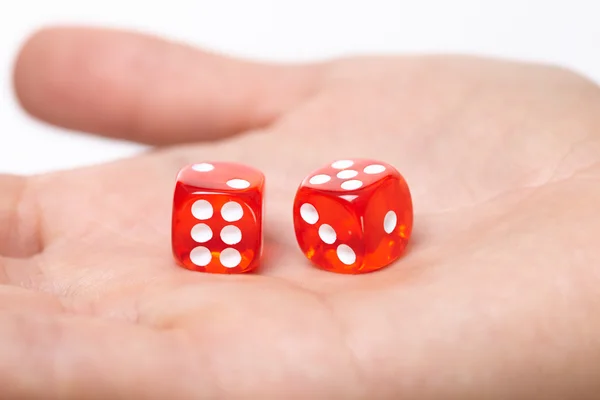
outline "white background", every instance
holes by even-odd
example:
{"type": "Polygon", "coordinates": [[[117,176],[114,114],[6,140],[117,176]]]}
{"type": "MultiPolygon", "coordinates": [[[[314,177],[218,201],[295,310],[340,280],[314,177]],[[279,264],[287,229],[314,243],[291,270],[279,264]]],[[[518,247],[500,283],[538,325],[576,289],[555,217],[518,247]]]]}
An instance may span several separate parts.
{"type": "Polygon", "coordinates": [[[593,1],[539,0],[314,0],[172,0],[166,1],[119,0],[21,0],[0,2],[0,172],[32,174],[100,162],[130,155],[139,150],[140,146],[66,132],[40,124],[23,114],[14,100],[11,81],[12,63],[22,41],[33,31],[47,24],[88,24],[139,29],[238,55],[285,61],[318,59],[357,53],[392,52],[456,52],[555,63],[574,69],[600,82],[600,2],[593,1]]]}

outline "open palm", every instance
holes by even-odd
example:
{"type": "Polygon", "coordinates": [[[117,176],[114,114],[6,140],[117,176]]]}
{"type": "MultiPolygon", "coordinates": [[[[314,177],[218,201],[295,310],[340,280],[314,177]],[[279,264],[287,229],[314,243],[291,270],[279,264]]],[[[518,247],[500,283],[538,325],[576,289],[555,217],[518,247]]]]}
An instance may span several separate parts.
{"type": "Polygon", "coordinates": [[[15,69],[16,91],[24,107],[37,118],[65,127],[157,145],[150,153],[109,164],[28,178],[2,176],[0,185],[0,386],[7,397],[59,398],[405,398],[434,399],[591,397],[600,384],[600,370],[592,368],[600,355],[599,247],[600,225],[600,92],[591,82],[554,68],[460,57],[360,58],[297,66],[264,65],[229,59],[153,38],[121,32],[80,29],[54,29],[37,33],[24,47],[15,69]],[[304,175],[336,158],[369,157],[395,164],[411,186],[415,208],[414,236],[404,258],[377,273],[354,276],[332,274],[311,267],[295,244],[291,211],[294,192],[304,175]],[[175,174],[182,165],[209,159],[244,162],[262,170],[267,178],[265,252],[262,268],[255,274],[226,276],[189,272],[176,266],[170,252],[170,213],[175,174]]]}

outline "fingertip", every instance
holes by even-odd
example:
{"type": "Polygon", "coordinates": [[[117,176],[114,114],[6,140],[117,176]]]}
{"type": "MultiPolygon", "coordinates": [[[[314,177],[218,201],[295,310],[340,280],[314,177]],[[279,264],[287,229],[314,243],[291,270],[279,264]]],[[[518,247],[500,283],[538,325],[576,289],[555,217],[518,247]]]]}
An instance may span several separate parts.
{"type": "Polygon", "coordinates": [[[12,68],[12,82],[15,95],[17,100],[25,111],[29,112],[30,104],[30,99],[28,87],[28,82],[36,77],[29,66],[36,64],[32,62],[38,52],[36,49],[40,48],[40,41],[44,40],[48,28],[44,28],[33,32],[24,39],[17,52],[12,68]]]}
{"type": "Polygon", "coordinates": [[[71,74],[68,61],[73,43],[73,39],[78,37],[84,30],[83,28],[62,26],[46,26],[33,31],[23,41],[17,53],[13,66],[12,74],[13,88],[16,99],[23,110],[32,116],[53,124],[62,125],[62,113],[57,105],[64,104],[63,97],[69,94],[68,82],[63,78],[71,74]]]}

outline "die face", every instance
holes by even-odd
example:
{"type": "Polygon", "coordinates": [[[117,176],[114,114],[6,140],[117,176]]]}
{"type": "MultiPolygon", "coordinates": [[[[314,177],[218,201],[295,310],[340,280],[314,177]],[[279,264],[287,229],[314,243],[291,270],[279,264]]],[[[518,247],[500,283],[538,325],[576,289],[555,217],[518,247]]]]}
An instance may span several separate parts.
{"type": "Polygon", "coordinates": [[[365,258],[362,272],[367,272],[379,269],[388,265],[396,260],[404,253],[412,232],[413,218],[412,200],[408,186],[402,177],[393,176],[387,179],[375,190],[367,201],[363,216],[364,224],[365,250],[365,258]]]}
{"type": "Polygon", "coordinates": [[[240,164],[228,162],[204,162],[187,166],[181,169],[176,180],[185,185],[209,192],[228,192],[232,191],[239,193],[260,189],[264,184],[264,175],[259,171],[253,168],[240,164]]]}
{"type": "Polygon", "coordinates": [[[299,245],[306,256],[322,268],[342,273],[358,273],[374,271],[392,263],[403,253],[411,234],[412,226],[412,201],[408,187],[404,179],[395,168],[386,163],[368,159],[337,160],[305,177],[298,191],[294,209],[294,218],[299,245]],[[345,260],[351,262],[341,264],[330,261],[332,256],[326,257],[318,252],[328,252],[323,246],[308,246],[301,241],[308,237],[311,243],[319,243],[314,233],[301,233],[305,227],[299,217],[300,210],[298,202],[311,197],[331,199],[329,203],[324,202],[319,214],[332,222],[326,222],[336,231],[349,232],[344,239],[348,240],[353,239],[351,245],[346,243],[357,256],[354,260],[350,257],[345,260]],[[337,210],[347,210],[342,213],[337,210]]]}
{"type": "Polygon", "coordinates": [[[196,170],[193,165],[180,170],[175,187],[172,222],[172,247],[174,256],[181,265],[190,270],[217,273],[239,273],[252,271],[258,266],[263,247],[262,232],[264,179],[257,171],[237,164],[225,163],[209,163],[214,168],[205,170],[196,170]],[[234,179],[247,182],[238,188],[232,187],[226,183],[234,179]]]}
{"type": "Polygon", "coordinates": [[[361,199],[366,198],[365,193],[370,193],[373,187],[389,176],[395,176],[400,174],[389,164],[369,159],[349,159],[347,160],[337,160],[315,171],[304,179],[301,186],[329,194],[330,195],[345,196],[350,200],[355,199],[355,196],[360,195],[361,199]]]}
{"type": "Polygon", "coordinates": [[[308,259],[321,268],[326,270],[345,273],[351,273],[357,266],[362,264],[364,255],[364,244],[359,218],[349,203],[338,196],[325,195],[313,189],[304,187],[297,192],[293,209],[295,233],[299,246],[308,259]]]}

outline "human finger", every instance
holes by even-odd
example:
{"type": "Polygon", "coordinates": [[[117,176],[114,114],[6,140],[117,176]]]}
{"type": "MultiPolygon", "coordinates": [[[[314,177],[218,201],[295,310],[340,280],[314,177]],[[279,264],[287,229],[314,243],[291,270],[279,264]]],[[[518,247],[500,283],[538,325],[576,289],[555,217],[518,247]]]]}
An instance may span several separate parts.
{"type": "Polygon", "coordinates": [[[65,128],[151,144],[165,144],[214,139],[266,126],[315,91],[321,69],[320,65],[278,65],[249,62],[199,50],[186,45],[142,34],[115,30],[72,27],[45,28],[28,39],[20,51],[14,70],[14,83],[17,96],[24,109],[37,118],[65,128]]]}

